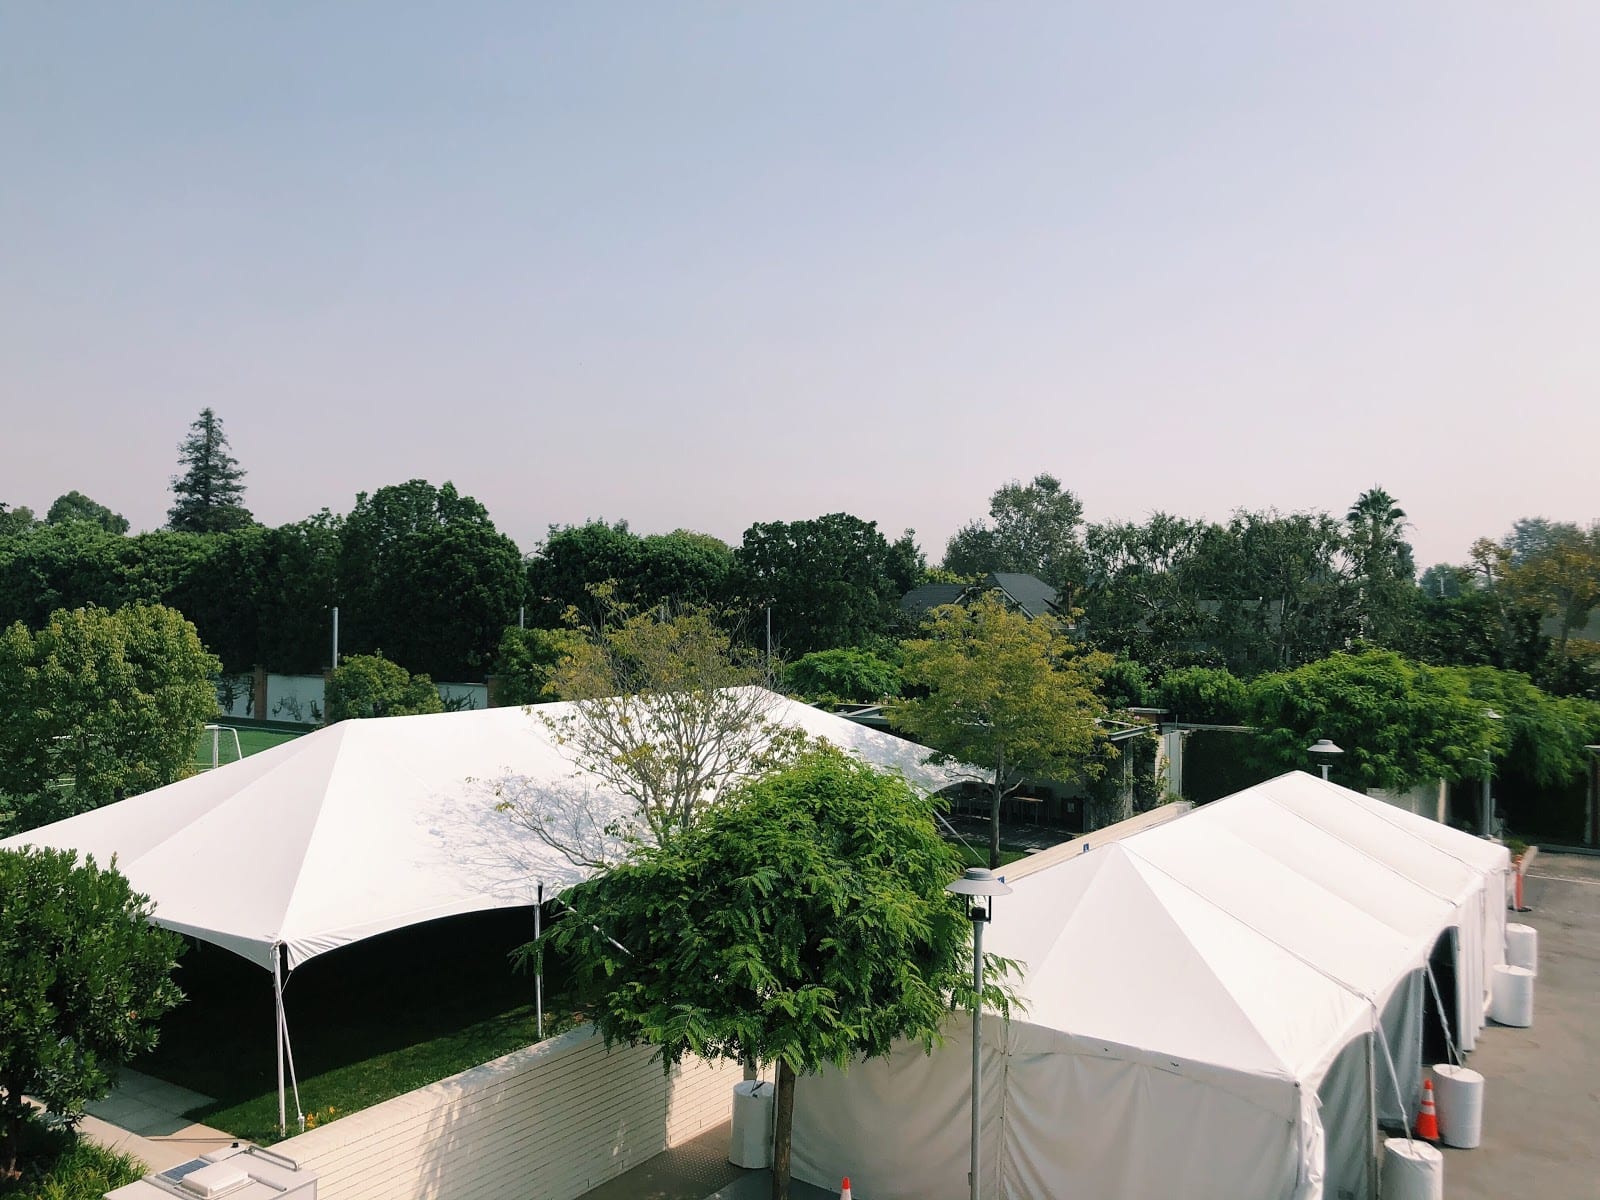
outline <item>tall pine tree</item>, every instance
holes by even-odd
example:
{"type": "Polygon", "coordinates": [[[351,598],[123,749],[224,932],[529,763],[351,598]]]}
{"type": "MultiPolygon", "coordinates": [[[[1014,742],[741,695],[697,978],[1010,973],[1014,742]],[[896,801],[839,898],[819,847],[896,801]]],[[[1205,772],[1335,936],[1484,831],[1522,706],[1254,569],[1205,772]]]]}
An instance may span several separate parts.
{"type": "Polygon", "coordinates": [[[171,481],[175,502],[168,514],[170,529],[188,532],[210,532],[236,529],[253,523],[252,514],[242,504],[244,472],[228,452],[228,443],[220,420],[208,406],[190,426],[190,432],[180,446],[180,464],[186,469],[171,481]]]}

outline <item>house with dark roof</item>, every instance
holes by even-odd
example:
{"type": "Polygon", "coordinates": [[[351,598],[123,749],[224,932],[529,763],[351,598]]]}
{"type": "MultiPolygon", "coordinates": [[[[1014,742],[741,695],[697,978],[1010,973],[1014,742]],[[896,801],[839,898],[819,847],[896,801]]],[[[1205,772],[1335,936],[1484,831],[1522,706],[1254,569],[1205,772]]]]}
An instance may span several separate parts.
{"type": "Polygon", "coordinates": [[[951,604],[963,604],[980,595],[997,590],[1009,606],[1031,618],[1047,615],[1062,617],[1060,598],[1056,590],[1031,574],[993,572],[973,584],[930,584],[919,587],[905,594],[900,601],[901,610],[919,620],[935,607],[951,604]]]}

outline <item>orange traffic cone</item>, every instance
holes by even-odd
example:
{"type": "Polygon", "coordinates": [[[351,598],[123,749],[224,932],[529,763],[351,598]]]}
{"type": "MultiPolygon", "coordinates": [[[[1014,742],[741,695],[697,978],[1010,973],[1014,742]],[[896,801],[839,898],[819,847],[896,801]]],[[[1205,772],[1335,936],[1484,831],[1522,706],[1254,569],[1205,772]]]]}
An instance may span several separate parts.
{"type": "Polygon", "coordinates": [[[840,1200],[852,1200],[852,1193],[849,1177],[844,1177],[842,1183],[840,1194],[840,1200]]]}
{"type": "Polygon", "coordinates": [[[1432,1083],[1431,1079],[1425,1079],[1420,1110],[1415,1131],[1417,1137],[1430,1142],[1437,1142],[1440,1137],[1432,1083]]]}

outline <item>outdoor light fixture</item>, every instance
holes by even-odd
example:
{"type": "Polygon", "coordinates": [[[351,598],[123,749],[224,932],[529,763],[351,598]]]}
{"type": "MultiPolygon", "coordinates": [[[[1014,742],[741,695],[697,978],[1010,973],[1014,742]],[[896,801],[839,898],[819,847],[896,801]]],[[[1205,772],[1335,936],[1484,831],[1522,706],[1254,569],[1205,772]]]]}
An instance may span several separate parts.
{"type": "Polygon", "coordinates": [[[1342,754],[1343,750],[1329,739],[1320,737],[1314,744],[1306,748],[1307,752],[1321,757],[1320,763],[1322,779],[1328,781],[1331,760],[1331,756],[1342,754]]]}
{"type": "Polygon", "coordinates": [[[979,1200],[980,1190],[979,1160],[980,1156],[981,1070],[981,1028],[983,969],[982,939],[984,926],[992,919],[994,897],[1011,893],[1012,889],[989,869],[974,867],[967,869],[962,878],[947,885],[946,891],[967,898],[968,915],[973,924],[973,991],[971,1129],[970,1168],[969,1180],[971,1200],[979,1200]]]}
{"type": "MultiPolygon", "coordinates": [[[[1486,751],[1485,766],[1482,788],[1480,822],[1480,835],[1485,838],[1492,838],[1494,833],[1491,787],[1493,768],[1492,751],[1486,751]]],[[[1497,722],[1502,719],[1501,715],[1492,708],[1486,708],[1483,714],[1486,719],[1497,722]]]]}

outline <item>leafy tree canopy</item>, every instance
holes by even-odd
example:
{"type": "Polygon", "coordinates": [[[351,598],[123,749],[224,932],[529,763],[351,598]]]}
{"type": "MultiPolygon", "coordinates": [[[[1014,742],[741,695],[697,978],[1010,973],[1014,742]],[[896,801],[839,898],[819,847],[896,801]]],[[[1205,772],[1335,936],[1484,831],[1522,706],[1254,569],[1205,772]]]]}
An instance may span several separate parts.
{"type": "Polygon", "coordinates": [[[1280,770],[1308,768],[1307,746],[1319,738],[1330,738],[1345,752],[1332,763],[1332,776],[1354,787],[1402,789],[1437,779],[1456,780],[1477,775],[1496,738],[1484,704],[1471,695],[1467,680],[1456,672],[1416,665],[1392,651],[1373,650],[1355,654],[1341,652],[1288,672],[1266,675],[1253,681],[1249,690],[1250,717],[1259,732],[1256,747],[1267,764],[1280,770]]]}
{"type": "Polygon", "coordinates": [[[253,517],[243,504],[245,474],[229,451],[221,420],[210,407],[201,411],[179,448],[180,474],[171,479],[174,503],[168,514],[169,527],[175,531],[194,532],[211,532],[235,529],[253,523],[253,517]]]}
{"type": "Polygon", "coordinates": [[[12,507],[0,501],[0,538],[10,537],[28,530],[38,523],[33,510],[27,506],[12,507]]]}
{"type": "Polygon", "coordinates": [[[1186,667],[1167,672],[1160,679],[1156,689],[1158,703],[1172,713],[1174,719],[1185,722],[1230,725],[1241,724],[1245,719],[1248,701],[1246,685],[1224,668],[1186,667]]]}
{"type": "Polygon", "coordinates": [[[436,686],[426,674],[412,675],[403,668],[379,655],[356,655],[345,658],[330,674],[325,689],[325,720],[329,724],[348,719],[412,715],[443,712],[443,704],[436,686]]]}
{"type": "Polygon", "coordinates": [[[171,976],[183,944],[180,936],[152,924],[149,898],[133,892],[126,878],[112,867],[100,869],[91,858],[78,866],[73,851],[9,849],[0,851],[0,1004],[4,1031],[0,1048],[0,1178],[16,1168],[20,1134],[33,1115],[24,1096],[71,1124],[82,1118],[87,1103],[106,1096],[124,1062],[156,1045],[160,1018],[183,999],[171,976]]]}
{"type": "Polygon", "coordinates": [[[847,702],[874,703],[899,695],[902,686],[896,664],[867,650],[852,648],[816,651],[805,655],[786,669],[787,686],[812,703],[829,705],[847,702]]]}
{"type": "Polygon", "coordinates": [[[892,709],[895,724],[935,749],[941,757],[991,771],[991,867],[998,867],[1001,800],[1028,778],[1066,781],[1099,774],[1106,760],[1097,721],[1105,707],[1095,690],[1099,678],[1112,664],[1109,654],[1084,652],[1068,639],[1060,623],[1047,615],[1031,619],[1013,611],[992,592],[969,604],[936,607],[923,627],[923,636],[903,643],[903,679],[915,692],[892,709]]]}
{"type": "Polygon", "coordinates": [[[57,524],[69,521],[87,521],[114,535],[127,534],[129,527],[128,519],[75,490],[58,497],[52,504],[46,516],[46,523],[57,524]]]}
{"type": "Polygon", "coordinates": [[[620,821],[588,791],[552,789],[545,782],[510,776],[497,782],[501,811],[576,862],[603,865],[615,860],[632,841],[659,842],[691,825],[734,784],[786,760],[795,739],[768,720],[778,697],[761,685],[768,683],[765,663],[750,650],[736,646],[707,609],[634,611],[602,595],[609,608],[607,620],[564,642],[546,687],[575,704],[555,711],[531,710],[579,767],[634,803],[634,813],[620,821]]]}
{"type": "Polygon", "coordinates": [[[494,670],[498,705],[528,705],[563,699],[555,690],[553,675],[564,660],[582,651],[586,640],[581,632],[571,629],[547,629],[510,627],[503,635],[494,660],[494,670]]]}
{"type": "Polygon", "coordinates": [[[1033,574],[1054,588],[1071,604],[1083,575],[1083,550],[1079,529],[1082,519],[1082,505],[1077,496],[1049,474],[1039,474],[1028,485],[1014,480],[1001,487],[991,496],[988,521],[975,521],[961,528],[948,542],[943,565],[945,569],[964,576],[981,576],[995,571],[1033,574]]]}
{"type": "Polygon", "coordinates": [[[342,525],[339,576],[341,593],[341,638],[353,653],[383,652],[394,661],[441,679],[482,677],[506,627],[515,624],[523,596],[524,572],[519,550],[509,538],[498,532],[482,504],[447,483],[437,488],[421,479],[358,495],[356,505],[342,525]]]}
{"type": "Polygon", "coordinates": [[[173,782],[189,772],[204,725],[218,711],[212,679],[219,665],[201,643],[192,625],[171,608],[140,604],[113,611],[95,607],[56,611],[38,633],[17,622],[0,634],[0,792],[13,797],[24,829],[93,809],[117,799],[173,782]]]}
{"type": "MultiPolygon", "coordinates": [[[[886,1054],[903,1038],[933,1049],[953,1005],[970,1003],[970,925],[961,907],[943,888],[960,874],[959,860],[934,827],[934,804],[900,780],[826,747],[806,754],[775,775],[746,785],[700,821],[656,846],[640,847],[626,862],[568,894],[576,916],[558,922],[546,938],[569,957],[607,1043],[655,1044],[668,1065],[690,1056],[777,1065],[774,1196],[786,1196],[794,1080],[797,1074],[886,1054]]],[[[1003,1011],[1012,998],[1001,977],[1007,963],[990,958],[984,999],[1003,1011]]]]}
{"type": "Polygon", "coordinates": [[[553,526],[545,542],[528,562],[528,589],[534,622],[551,626],[563,620],[568,609],[575,608],[586,616],[598,611],[592,595],[598,586],[609,585],[608,594],[617,602],[642,609],[663,603],[694,606],[719,604],[725,599],[733,561],[732,549],[715,537],[686,530],[642,537],[631,532],[625,522],[592,521],[580,526],[553,526]]]}
{"type": "Polygon", "coordinates": [[[900,624],[899,598],[918,583],[925,565],[910,530],[891,544],[875,525],[842,512],[806,521],[758,523],[748,528],[735,552],[736,584],[749,610],[752,627],[759,628],[769,606],[776,645],[788,655],[803,655],[815,650],[868,645],[891,634],[900,624]]]}

